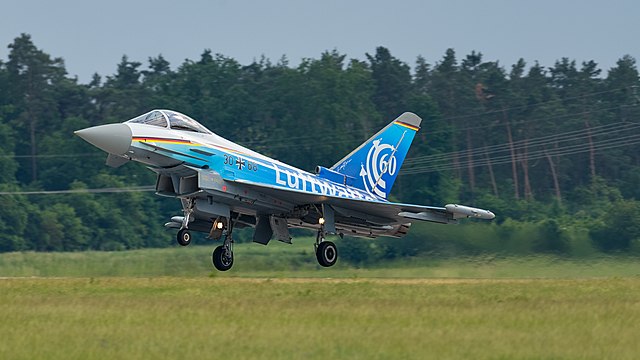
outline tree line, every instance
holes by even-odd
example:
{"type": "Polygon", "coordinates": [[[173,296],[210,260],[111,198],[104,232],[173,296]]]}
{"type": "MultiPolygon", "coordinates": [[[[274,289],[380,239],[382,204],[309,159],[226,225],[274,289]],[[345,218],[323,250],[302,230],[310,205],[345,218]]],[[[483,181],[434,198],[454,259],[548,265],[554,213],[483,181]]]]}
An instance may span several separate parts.
{"type": "Polygon", "coordinates": [[[349,59],[334,49],[291,67],[285,57],[276,62],[263,58],[246,65],[206,49],[198,60],[186,60],[174,68],[161,55],[150,57],[145,65],[123,56],[115,74],[102,77],[96,73],[87,85],[68,75],[63,60],[38,49],[29,35],[21,34],[9,46],[8,59],[0,64],[0,251],[41,250],[123,249],[172,245],[172,237],[163,230],[162,223],[180,210],[178,202],[156,197],[149,191],[102,193],[95,190],[153,185],[155,175],[137,163],[114,169],[104,166],[105,154],[72,135],[74,130],[100,124],[121,122],[155,108],[168,108],[188,114],[221,136],[311,172],[318,165],[330,166],[405,110],[415,112],[424,119],[392,193],[393,200],[439,205],[458,201],[492,209],[499,216],[493,226],[501,227],[504,222],[538,223],[553,219],[557,228],[589,230],[592,243],[600,250],[630,250],[640,237],[639,205],[640,161],[640,81],[634,57],[623,56],[605,74],[595,62],[562,58],[550,67],[520,60],[507,68],[475,51],[461,58],[451,48],[433,65],[418,57],[412,66],[394,57],[388,48],[380,47],[363,59],[349,59]],[[614,239],[611,233],[627,228],[614,239]]]}

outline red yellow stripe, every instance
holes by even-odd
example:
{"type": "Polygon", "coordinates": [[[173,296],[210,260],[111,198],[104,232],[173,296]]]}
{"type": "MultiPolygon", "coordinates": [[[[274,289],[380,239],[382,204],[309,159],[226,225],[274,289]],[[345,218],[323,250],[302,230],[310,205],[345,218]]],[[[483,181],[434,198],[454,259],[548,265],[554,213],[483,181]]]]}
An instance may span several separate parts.
{"type": "Polygon", "coordinates": [[[134,137],[133,136],[132,141],[143,142],[165,143],[174,144],[188,144],[198,146],[200,146],[200,144],[193,142],[189,140],[175,139],[162,138],[150,137],[134,137]]]}
{"type": "Polygon", "coordinates": [[[404,127],[408,128],[412,130],[417,131],[419,130],[419,127],[402,122],[398,121],[395,121],[394,123],[404,127]]]}
{"type": "Polygon", "coordinates": [[[161,138],[153,137],[133,137],[131,141],[142,142],[164,143],[173,144],[185,144],[195,146],[203,146],[216,148],[225,151],[245,156],[249,156],[244,152],[222,146],[218,145],[210,144],[209,146],[188,140],[176,139],[161,138]]]}

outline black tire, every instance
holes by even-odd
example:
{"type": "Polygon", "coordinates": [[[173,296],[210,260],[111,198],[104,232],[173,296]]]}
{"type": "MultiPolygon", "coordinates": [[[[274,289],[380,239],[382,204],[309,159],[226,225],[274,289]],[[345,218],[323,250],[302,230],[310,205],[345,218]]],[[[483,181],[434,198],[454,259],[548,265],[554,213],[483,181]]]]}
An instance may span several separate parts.
{"type": "Polygon", "coordinates": [[[317,246],[316,256],[319,264],[324,267],[330,267],[334,265],[337,261],[338,255],[337,247],[333,242],[329,241],[323,241],[317,246]]]}
{"type": "Polygon", "coordinates": [[[222,245],[215,248],[212,255],[212,261],[215,268],[220,271],[226,271],[232,268],[233,262],[233,252],[231,252],[231,256],[229,259],[226,255],[226,251],[222,245]]]}
{"type": "Polygon", "coordinates": [[[177,240],[178,244],[182,246],[186,246],[190,244],[192,240],[191,232],[187,229],[182,229],[178,231],[177,236],[177,240]]]}

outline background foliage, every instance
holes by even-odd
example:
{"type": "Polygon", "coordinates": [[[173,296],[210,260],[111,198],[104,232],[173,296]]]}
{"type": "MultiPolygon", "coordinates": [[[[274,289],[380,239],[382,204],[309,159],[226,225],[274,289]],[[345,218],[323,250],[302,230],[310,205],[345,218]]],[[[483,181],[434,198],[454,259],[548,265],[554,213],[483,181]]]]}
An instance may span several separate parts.
{"type": "Polygon", "coordinates": [[[604,74],[593,61],[580,63],[563,57],[550,67],[520,61],[506,68],[497,62],[484,61],[481,53],[473,52],[461,58],[450,48],[435,65],[418,57],[413,67],[397,59],[383,46],[362,60],[350,59],[334,50],[322,53],[318,59],[306,59],[293,68],[284,57],[276,63],[264,58],[247,65],[206,49],[197,61],[188,60],[174,68],[160,55],[149,58],[146,65],[123,56],[116,73],[103,78],[97,73],[87,85],[67,75],[62,58],[55,58],[35,46],[30,36],[23,33],[9,45],[9,57],[0,66],[0,251],[33,250],[45,251],[99,249],[112,250],[170,246],[174,238],[163,230],[162,222],[179,212],[179,202],[157,197],[149,192],[101,193],[90,192],[33,194],[24,192],[117,188],[154,184],[154,174],[137,163],[114,169],[104,166],[105,154],[72,135],[74,130],[100,124],[123,121],[155,108],[169,108],[188,114],[221,136],[308,171],[320,164],[328,167],[403,111],[414,111],[424,119],[392,195],[395,200],[438,205],[460,201],[491,209],[499,216],[493,224],[461,227],[416,226],[405,240],[345,240],[341,246],[343,257],[357,263],[422,254],[454,254],[483,252],[581,254],[596,251],[637,251],[640,237],[640,189],[640,116],[639,78],[635,59],[625,55],[615,65],[604,74]]]}

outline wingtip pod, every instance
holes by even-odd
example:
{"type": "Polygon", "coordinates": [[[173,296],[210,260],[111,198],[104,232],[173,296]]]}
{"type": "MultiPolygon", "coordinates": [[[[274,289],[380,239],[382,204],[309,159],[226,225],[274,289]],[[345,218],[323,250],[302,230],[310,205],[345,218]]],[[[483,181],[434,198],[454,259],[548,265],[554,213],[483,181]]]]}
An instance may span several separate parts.
{"type": "Polygon", "coordinates": [[[471,207],[462,205],[454,204],[448,204],[444,206],[448,213],[453,214],[454,218],[478,218],[487,220],[491,220],[495,218],[495,214],[488,210],[476,208],[471,207]]]}

